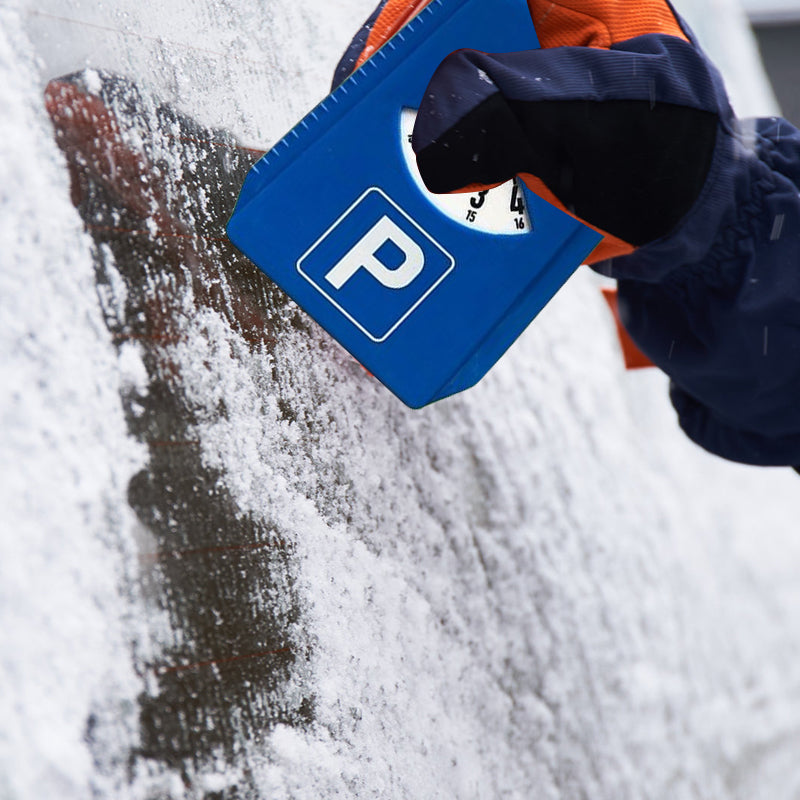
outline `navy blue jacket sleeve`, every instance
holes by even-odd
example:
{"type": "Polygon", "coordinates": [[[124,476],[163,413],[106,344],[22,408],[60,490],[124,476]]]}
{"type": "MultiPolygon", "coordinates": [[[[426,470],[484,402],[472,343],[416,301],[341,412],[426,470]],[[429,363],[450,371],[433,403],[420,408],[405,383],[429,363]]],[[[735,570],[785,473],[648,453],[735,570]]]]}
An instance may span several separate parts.
{"type": "Polygon", "coordinates": [[[631,255],[596,266],[618,280],[621,319],[636,343],[671,379],[670,395],[681,426],[691,439],[709,451],[730,460],[759,465],[800,465],[800,131],[779,118],[739,121],[732,117],[721,123],[708,181],[690,212],[668,236],[640,248],[631,255]]]}

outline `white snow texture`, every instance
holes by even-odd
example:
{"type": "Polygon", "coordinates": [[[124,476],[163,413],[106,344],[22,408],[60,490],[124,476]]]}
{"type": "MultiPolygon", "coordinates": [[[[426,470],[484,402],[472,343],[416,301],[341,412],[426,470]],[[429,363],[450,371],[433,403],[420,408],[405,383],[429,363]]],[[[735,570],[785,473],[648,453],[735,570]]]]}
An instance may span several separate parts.
{"type": "MultiPolygon", "coordinates": [[[[131,481],[148,465],[148,449],[130,431],[121,397],[149,391],[142,346],[133,339],[120,346],[107,329],[108,301],[95,283],[96,252],[71,199],[67,171],[42,103],[46,80],[88,66],[125,74],[204,124],[231,131],[245,144],[267,148],[325,94],[336,59],[372,6],[372,0],[186,0],[12,2],[0,6],[0,646],[0,799],[53,798],[452,798],[789,800],[800,795],[800,479],[788,470],[760,470],[728,464],[700,452],[677,430],[661,374],[623,372],[611,323],[593,277],[580,271],[478,387],[420,411],[407,410],[314,326],[286,326],[272,352],[248,347],[217,310],[194,313],[168,355],[193,413],[191,432],[202,465],[231,498],[231,517],[273,530],[286,545],[292,590],[268,592],[259,584],[238,587],[244,596],[287,614],[286,639],[302,655],[257,703],[291,706],[300,695],[310,698],[308,715],[277,720],[256,733],[236,721],[248,708],[231,703],[233,746],[163,758],[145,747],[141,698],[160,696],[150,664],[176,621],[150,597],[140,574],[149,526],[130,506],[131,481]]],[[[760,74],[737,8],[718,0],[696,1],[685,13],[715,23],[713,55],[743,73],[760,74]]],[[[739,113],[772,111],[763,83],[727,73],[739,113]]]]}

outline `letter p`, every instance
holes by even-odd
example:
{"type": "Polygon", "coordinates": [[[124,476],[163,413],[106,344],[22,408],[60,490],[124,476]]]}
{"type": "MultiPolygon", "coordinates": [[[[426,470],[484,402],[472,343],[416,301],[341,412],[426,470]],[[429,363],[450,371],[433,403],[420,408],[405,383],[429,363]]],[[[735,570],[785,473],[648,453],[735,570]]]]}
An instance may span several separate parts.
{"type": "Polygon", "coordinates": [[[425,260],[422,248],[412,238],[387,216],[383,215],[371,228],[325,275],[325,279],[338,290],[362,267],[384,286],[393,289],[401,289],[409,285],[422,271],[425,260]],[[403,260],[397,267],[390,269],[378,258],[377,253],[389,241],[403,253],[403,260]]]}

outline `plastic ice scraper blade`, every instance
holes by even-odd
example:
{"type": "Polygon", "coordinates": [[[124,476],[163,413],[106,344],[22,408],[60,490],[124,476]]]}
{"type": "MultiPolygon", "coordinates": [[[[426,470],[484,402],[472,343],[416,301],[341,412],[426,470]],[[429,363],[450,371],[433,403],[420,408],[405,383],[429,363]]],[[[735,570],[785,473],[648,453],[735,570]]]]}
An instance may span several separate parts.
{"type": "Polygon", "coordinates": [[[418,176],[408,143],[409,126],[435,68],[446,55],[460,48],[507,53],[539,46],[525,0],[433,0],[266,154],[249,172],[228,225],[229,238],[358,360],[406,404],[417,408],[473,385],[486,373],[599,241],[600,235],[515,183],[486,192],[441,197],[427,192],[418,176]]]}

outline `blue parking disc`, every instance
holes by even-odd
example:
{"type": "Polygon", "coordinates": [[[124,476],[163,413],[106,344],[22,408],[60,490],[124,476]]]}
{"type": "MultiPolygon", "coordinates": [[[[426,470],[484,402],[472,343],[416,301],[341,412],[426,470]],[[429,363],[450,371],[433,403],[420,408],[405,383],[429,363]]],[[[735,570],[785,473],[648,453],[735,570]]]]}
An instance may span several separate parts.
{"type": "Polygon", "coordinates": [[[362,364],[409,407],[420,407],[473,385],[488,371],[599,241],[601,236],[516,183],[485,193],[444,198],[426,192],[408,152],[408,114],[418,106],[434,70],[445,56],[460,47],[501,53],[538,47],[526,0],[433,0],[266,154],[249,172],[228,225],[229,238],[362,364]],[[489,208],[501,213],[500,222],[491,223],[489,208]]]}

